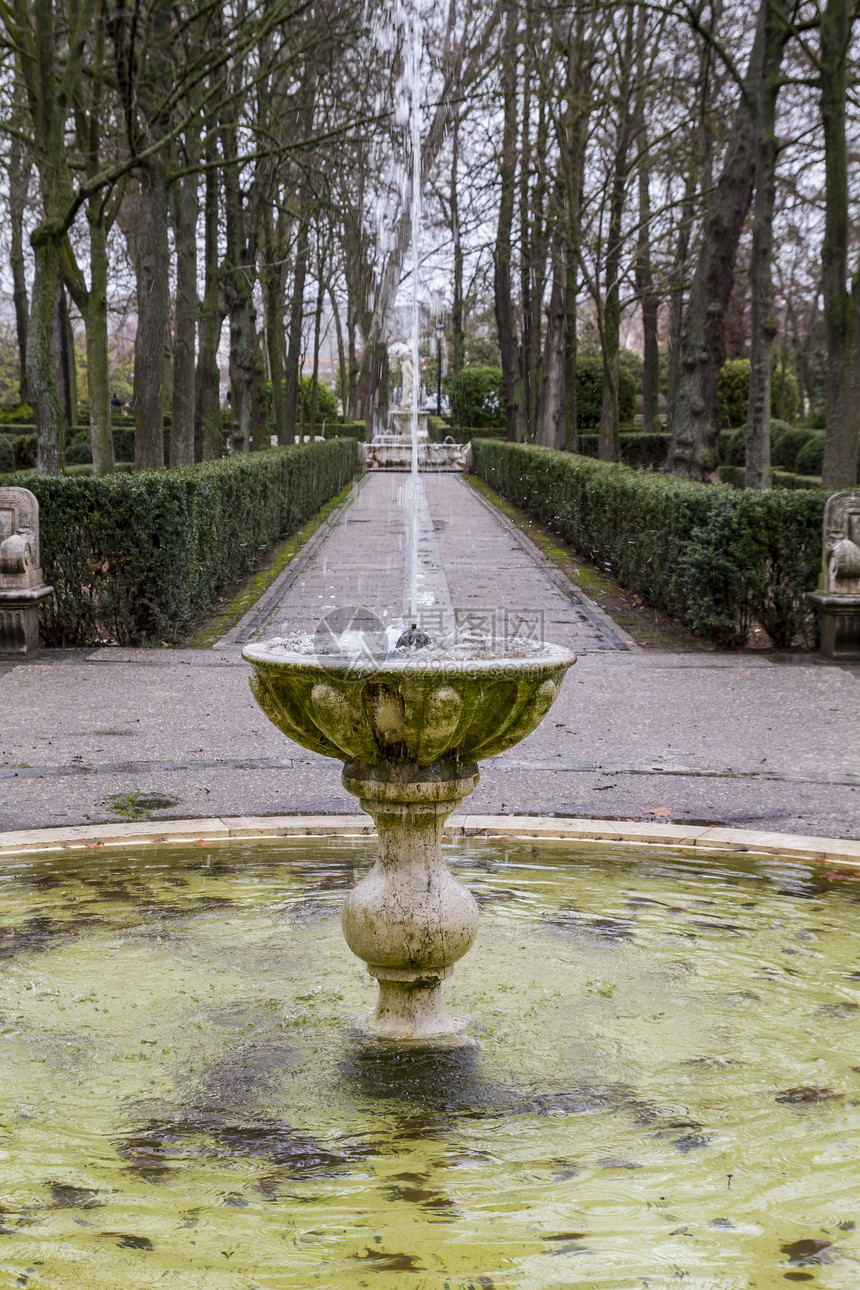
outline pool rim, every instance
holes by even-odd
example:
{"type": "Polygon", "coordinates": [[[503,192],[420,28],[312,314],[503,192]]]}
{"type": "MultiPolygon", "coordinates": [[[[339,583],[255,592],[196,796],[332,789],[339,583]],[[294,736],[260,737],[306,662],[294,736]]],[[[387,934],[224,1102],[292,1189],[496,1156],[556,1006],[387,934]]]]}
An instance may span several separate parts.
{"type": "MultiPolygon", "coordinates": [[[[860,840],[757,831],[723,826],[694,825],[667,821],[646,822],[508,815],[501,816],[458,814],[448,820],[444,838],[517,838],[588,843],[641,844],[671,848],[776,855],[784,858],[846,864],[860,868],[860,840]]],[[[0,832],[0,860],[34,852],[96,848],[127,845],[216,843],[296,837],[370,837],[376,833],[372,821],[366,815],[296,815],[205,817],[59,827],[0,832]]]]}

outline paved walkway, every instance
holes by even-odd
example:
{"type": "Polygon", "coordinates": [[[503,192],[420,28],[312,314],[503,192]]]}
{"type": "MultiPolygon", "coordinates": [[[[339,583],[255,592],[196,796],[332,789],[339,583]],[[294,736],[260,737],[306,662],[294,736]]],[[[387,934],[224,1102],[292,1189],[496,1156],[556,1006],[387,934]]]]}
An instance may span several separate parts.
{"type": "MultiPolygon", "coordinates": [[[[474,815],[523,814],[691,822],[860,839],[860,668],[829,666],[812,656],[668,654],[643,651],[521,541],[458,476],[426,475],[418,559],[420,613],[482,622],[485,628],[539,631],[580,655],[545,723],[521,745],[482,767],[482,781],[466,806],[474,815]]],[[[174,798],[176,807],[157,812],[155,818],[300,814],[354,814],[355,802],[340,786],[340,765],[300,749],[269,725],[250,696],[239,639],[291,630],[312,632],[323,613],[344,604],[363,605],[393,619],[409,609],[405,475],[371,475],[303,564],[297,560],[226,642],[210,651],[148,650],[47,651],[30,664],[0,665],[0,831],[116,820],[108,803],[112,795],[146,792],[174,798]]]]}

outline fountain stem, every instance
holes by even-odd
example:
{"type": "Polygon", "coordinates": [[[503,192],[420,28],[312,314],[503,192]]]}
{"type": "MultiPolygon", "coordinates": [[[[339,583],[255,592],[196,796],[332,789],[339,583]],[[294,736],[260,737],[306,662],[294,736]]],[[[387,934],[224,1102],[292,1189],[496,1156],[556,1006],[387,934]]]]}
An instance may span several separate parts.
{"type": "Polygon", "coordinates": [[[463,1041],[464,1020],[449,1016],[442,997],[441,985],[476,938],[479,908],[468,890],[452,876],[443,859],[441,845],[445,821],[461,800],[473,790],[479,779],[476,765],[445,758],[429,767],[420,767],[408,757],[374,766],[355,761],[346,765],[343,775],[344,788],[359,797],[361,807],[374,818],[379,838],[378,858],[373,868],[346,899],[342,919],[344,934],[351,951],[367,963],[368,971],[380,984],[376,1009],[358,1022],[363,1032],[379,1038],[425,1042],[463,1041]]]}

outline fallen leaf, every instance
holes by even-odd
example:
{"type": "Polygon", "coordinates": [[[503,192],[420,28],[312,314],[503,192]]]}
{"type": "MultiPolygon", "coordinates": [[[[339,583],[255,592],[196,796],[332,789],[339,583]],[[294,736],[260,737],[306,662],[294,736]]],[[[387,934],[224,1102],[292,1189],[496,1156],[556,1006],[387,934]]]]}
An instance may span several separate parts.
{"type": "Polygon", "coordinates": [[[670,808],[666,807],[653,808],[655,809],[646,810],[645,814],[650,814],[656,817],[671,818],[672,813],[670,808]]]}

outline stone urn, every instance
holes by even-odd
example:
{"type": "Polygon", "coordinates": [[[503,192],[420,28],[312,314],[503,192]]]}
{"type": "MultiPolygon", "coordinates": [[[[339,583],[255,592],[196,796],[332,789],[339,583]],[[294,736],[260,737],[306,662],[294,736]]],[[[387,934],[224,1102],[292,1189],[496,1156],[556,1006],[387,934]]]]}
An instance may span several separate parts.
{"type": "Polygon", "coordinates": [[[510,748],[534,730],[549,709],[575,656],[561,647],[502,643],[497,657],[469,657],[468,648],[397,650],[382,658],[303,654],[274,641],[246,647],[242,656],[252,664],[251,688],[263,711],[281,732],[308,749],[344,761],[342,782],[374,820],[378,835],[378,858],[372,870],[346,898],[342,918],[345,940],[380,984],[376,1009],[359,1023],[362,1030],[376,1038],[425,1043],[465,1042],[465,1022],[448,1015],[440,986],[473,943],[478,928],[478,908],[469,891],[452,876],[442,857],[441,840],[446,818],[479,782],[477,762],[510,748]]]}

